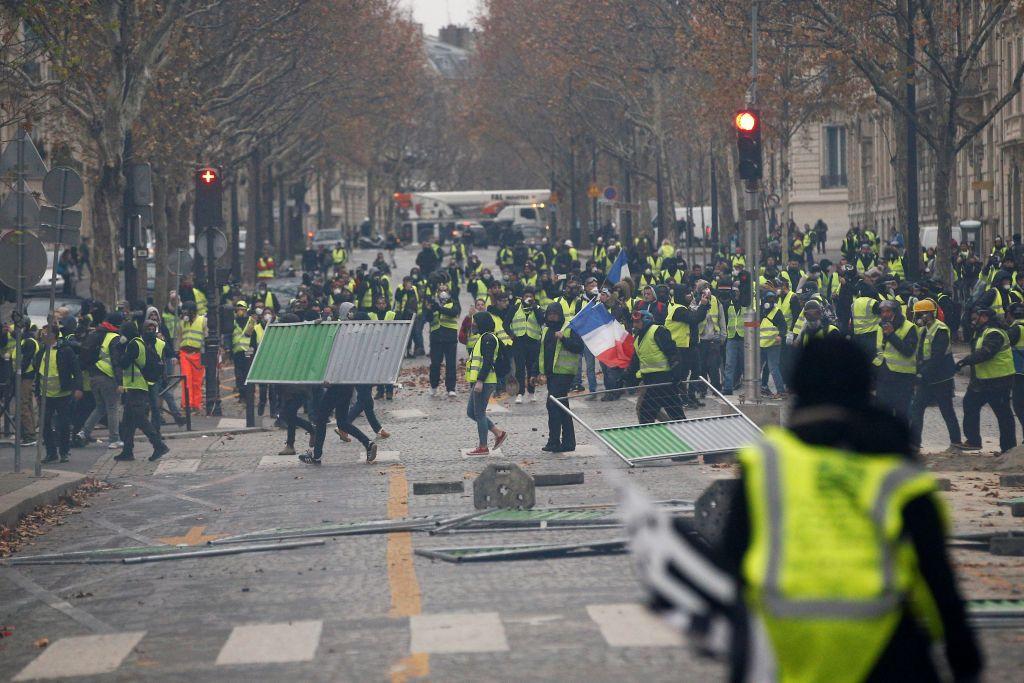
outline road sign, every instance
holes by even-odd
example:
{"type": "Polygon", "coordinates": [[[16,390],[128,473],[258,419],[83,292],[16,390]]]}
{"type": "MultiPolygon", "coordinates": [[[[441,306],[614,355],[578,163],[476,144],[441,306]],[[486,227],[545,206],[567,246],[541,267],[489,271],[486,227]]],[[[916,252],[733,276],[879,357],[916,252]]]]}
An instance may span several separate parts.
{"type": "Polygon", "coordinates": [[[50,203],[59,208],[68,208],[78,203],[84,195],[84,187],[81,177],[75,170],[64,167],[56,167],[45,175],[42,185],[43,194],[50,203]]]}
{"type": "Polygon", "coordinates": [[[588,197],[592,199],[598,199],[601,195],[601,188],[595,183],[591,183],[588,187],[587,191],[588,197]]]}
{"type": "Polygon", "coordinates": [[[61,210],[54,207],[44,206],[40,212],[40,223],[37,232],[40,238],[48,242],[63,244],[76,247],[81,241],[82,212],[75,210],[67,209],[61,210]]]}
{"type": "Polygon", "coordinates": [[[153,203],[152,172],[150,163],[137,163],[131,165],[130,170],[131,178],[132,202],[135,207],[151,207],[153,203]]]}
{"type": "Polygon", "coordinates": [[[0,219],[5,227],[13,229],[23,228],[34,229],[38,226],[40,219],[40,207],[34,198],[26,192],[13,191],[8,194],[0,207],[0,219]],[[19,196],[23,197],[23,217],[22,224],[18,225],[17,217],[19,196]]]}
{"type": "Polygon", "coordinates": [[[604,189],[603,194],[604,198],[609,201],[616,201],[618,197],[618,193],[617,189],[613,186],[609,186],[604,189]]]}
{"type": "Polygon", "coordinates": [[[47,257],[45,248],[39,238],[31,233],[21,230],[13,230],[0,237],[0,281],[12,288],[17,289],[19,249],[20,244],[23,240],[24,261],[22,263],[22,272],[23,288],[29,288],[37,285],[45,273],[47,264],[47,257]]]}
{"type": "Polygon", "coordinates": [[[0,156],[0,176],[12,176],[35,180],[43,178],[47,172],[46,167],[30,136],[22,129],[17,140],[8,145],[0,156]],[[19,164],[19,146],[23,147],[21,164],[19,164]]]}
{"type": "Polygon", "coordinates": [[[208,259],[208,244],[210,239],[207,231],[213,230],[213,255],[214,259],[218,259],[226,254],[228,245],[226,235],[220,229],[214,228],[208,228],[196,235],[195,245],[196,253],[204,259],[208,259]]]}
{"type": "Polygon", "coordinates": [[[173,275],[185,275],[192,271],[193,260],[186,250],[178,249],[168,259],[167,265],[169,272],[173,275]]]}

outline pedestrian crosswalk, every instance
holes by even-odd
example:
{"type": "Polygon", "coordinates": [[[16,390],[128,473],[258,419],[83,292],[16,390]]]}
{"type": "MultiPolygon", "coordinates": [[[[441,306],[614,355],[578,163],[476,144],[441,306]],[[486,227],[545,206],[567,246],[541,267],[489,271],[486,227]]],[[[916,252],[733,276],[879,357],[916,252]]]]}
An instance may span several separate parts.
{"type": "MultiPolygon", "coordinates": [[[[516,648],[515,630],[528,622],[532,629],[550,627],[552,631],[550,642],[554,645],[595,647],[596,642],[574,630],[576,640],[559,642],[558,638],[564,632],[560,625],[573,620],[591,624],[607,646],[613,648],[646,647],[678,647],[683,644],[681,635],[637,603],[587,605],[584,609],[566,614],[532,614],[524,621],[523,615],[492,612],[456,612],[415,615],[408,619],[408,645],[410,653],[450,655],[507,652],[516,648]],[[506,625],[513,629],[513,638],[509,634],[506,625]]],[[[245,623],[232,628],[209,666],[272,665],[314,661],[321,650],[324,622],[320,620],[294,620],[285,622],[245,623]]],[[[12,680],[18,681],[56,679],[118,672],[136,649],[149,652],[144,641],[147,631],[128,632],[69,637],[56,640],[25,666],[12,680]]],[[[204,666],[203,661],[192,661],[193,665],[204,666]]],[[[150,634],[151,638],[159,640],[160,634],[150,634]]]]}

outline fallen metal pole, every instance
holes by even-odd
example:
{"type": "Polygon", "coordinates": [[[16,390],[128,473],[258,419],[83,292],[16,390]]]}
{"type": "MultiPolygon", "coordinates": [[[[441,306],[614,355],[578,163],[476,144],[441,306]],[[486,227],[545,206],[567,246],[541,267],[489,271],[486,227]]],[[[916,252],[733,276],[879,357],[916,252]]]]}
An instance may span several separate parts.
{"type": "Polygon", "coordinates": [[[429,535],[434,535],[446,532],[493,511],[489,508],[484,510],[479,510],[452,518],[441,521],[436,528],[429,530],[429,535]]]}
{"type": "Polygon", "coordinates": [[[202,550],[124,558],[120,561],[124,564],[138,564],[170,560],[220,556],[245,553],[292,549],[324,545],[327,541],[321,540],[302,540],[290,542],[260,545],[238,546],[223,548],[210,548],[202,550]]]}

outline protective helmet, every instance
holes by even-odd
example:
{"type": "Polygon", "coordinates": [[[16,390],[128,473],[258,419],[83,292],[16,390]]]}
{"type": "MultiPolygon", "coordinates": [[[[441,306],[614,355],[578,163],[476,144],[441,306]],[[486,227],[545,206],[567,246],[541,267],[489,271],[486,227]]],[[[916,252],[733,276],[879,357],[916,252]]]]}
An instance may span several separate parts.
{"type": "Polygon", "coordinates": [[[914,313],[935,313],[937,310],[936,304],[930,299],[923,299],[916,302],[913,309],[914,313]]]}

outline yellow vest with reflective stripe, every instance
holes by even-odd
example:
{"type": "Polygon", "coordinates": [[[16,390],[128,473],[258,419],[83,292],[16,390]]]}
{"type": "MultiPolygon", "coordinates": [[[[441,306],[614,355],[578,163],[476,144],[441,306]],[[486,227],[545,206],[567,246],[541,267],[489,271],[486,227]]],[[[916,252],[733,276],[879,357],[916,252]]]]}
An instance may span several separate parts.
{"type": "MultiPolygon", "coordinates": [[[[874,360],[874,365],[878,367],[886,367],[892,372],[911,375],[916,374],[917,369],[916,358],[916,353],[908,357],[903,355],[883,338],[874,360]]],[[[901,341],[915,326],[905,319],[902,324],[894,333],[901,341]]]]}
{"type": "Polygon", "coordinates": [[[732,313],[727,325],[728,335],[728,339],[743,339],[745,335],[745,320],[747,315],[750,311],[750,308],[742,308],[738,309],[731,306],[727,309],[732,313]]]}
{"type": "MultiPolygon", "coordinates": [[[[471,384],[478,381],[478,376],[483,367],[482,344],[476,344],[472,349],[469,356],[466,367],[466,382],[471,384]]],[[[487,335],[495,336],[496,344],[494,353],[495,357],[491,359],[492,366],[488,375],[484,378],[479,378],[485,383],[497,383],[497,377],[494,366],[498,352],[500,351],[500,342],[493,333],[487,331],[481,338],[487,335]]]]}
{"type": "Polygon", "coordinates": [[[332,250],[332,261],[334,265],[339,265],[344,264],[347,259],[347,254],[345,248],[337,248],[332,250]]]}
{"type": "Polygon", "coordinates": [[[983,344],[985,336],[994,333],[999,335],[1002,339],[1001,349],[990,359],[974,366],[975,376],[979,379],[994,379],[1009,376],[1015,374],[1015,369],[1008,335],[1004,330],[994,327],[989,327],[982,334],[978,336],[974,347],[975,351],[980,350],[983,344]]]}
{"type": "MultiPolygon", "coordinates": [[[[138,344],[138,355],[132,362],[129,367],[122,372],[122,386],[127,389],[134,390],[148,391],[149,385],[142,372],[142,368],[145,366],[146,358],[146,351],[144,342],[140,337],[132,338],[129,344],[138,344]]],[[[129,352],[126,347],[125,353],[129,352]]]]}
{"type": "Polygon", "coordinates": [[[431,321],[430,330],[433,332],[443,327],[455,330],[459,330],[459,322],[457,317],[435,311],[431,321]]]}
{"type": "Polygon", "coordinates": [[[512,336],[516,338],[527,337],[533,340],[540,340],[542,331],[541,326],[536,317],[532,311],[528,312],[520,302],[516,309],[511,322],[512,332],[512,336]]]}
{"type": "Polygon", "coordinates": [[[690,323],[678,322],[673,319],[675,312],[681,308],[688,308],[681,304],[671,303],[668,307],[665,324],[665,326],[669,331],[677,348],[690,348],[691,328],[690,323]]]}
{"type": "Polygon", "coordinates": [[[187,323],[182,322],[182,335],[181,348],[191,347],[192,351],[202,351],[204,342],[204,329],[206,321],[205,316],[199,315],[191,323],[187,323]]]}
{"type": "Polygon", "coordinates": [[[509,347],[512,345],[512,339],[505,329],[503,320],[492,312],[490,315],[493,321],[495,329],[494,332],[497,338],[502,345],[509,347]]]}
{"type": "Polygon", "coordinates": [[[875,298],[867,297],[855,297],[852,308],[853,326],[853,334],[858,335],[872,333],[879,329],[880,318],[878,314],[873,312],[872,308],[876,302],[875,298]]]}
{"type": "Polygon", "coordinates": [[[760,322],[759,329],[759,344],[761,348],[770,348],[781,344],[781,341],[777,338],[781,335],[773,319],[777,313],[781,312],[777,304],[760,322]]]}
{"type": "Polygon", "coordinates": [[[741,565],[747,603],[764,622],[778,666],[777,680],[847,682],[864,681],[891,639],[907,603],[935,636],[941,632],[937,609],[917,569],[917,559],[910,541],[903,537],[902,512],[907,503],[922,495],[934,496],[937,487],[931,475],[899,456],[869,456],[805,444],[786,430],[769,427],[763,445],[747,447],[740,453],[750,524],[750,543],[741,565]]]}
{"type": "MultiPolygon", "coordinates": [[[[163,359],[164,350],[166,346],[166,341],[157,337],[154,341],[154,347],[159,358],[163,359]]],[[[147,381],[148,386],[151,387],[157,383],[147,381]]]]}
{"type": "Polygon", "coordinates": [[[718,334],[724,332],[718,329],[720,309],[720,302],[716,296],[712,295],[709,297],[710,308],[704,320],[700,325],[702,337],[709,334],[718,334]]]}
{"type": "Polygon", "coordinates": [[[57,358],[58,352],[56,346],[54,346],[44,350],[42,355],[39,360],[39,366],[38,370],[44,378],[45,394],[47,398],[52,398],[65,397],[71,394],[71,390],[63,390],[61,387],[57,358]]]}
{"type": "MultiPolygon", "coordinates": [[[[561,340],[556,340],[554,355],[552,363],[552,374],[561,375],[570,375],[575,376],[579,363],[579,354],[566,350],[561,340]]],[[[551,329],[545,325],[541,332],[538,366],[543,373],[544,369],[544,346],[546,338],[551,329]]],[[[566,323],[561,329],[564,337],[573,333],[566,323]]]]}
{"type": "Polygon", "coordinates": [[[233,321],[232,340],[232,353],[243,353],[251,348],[251,334],[245,334],[244,331],[248,324],[248,319],[243,325],[239,325],[237,319],[233,321]]]}
{"type": "Polygon", "coordinates": [[[111,360],[110,345],[119,335],[116,333],[107,331],[99,350],[99,356],[95,365],[96,369],[112,379],[115,375],[111,360]]]}
{"type": "MultiPolygon", "coordinates": [[[[922,346],[922,360],[930,360],[932,357],[932,346],[934,338],[938,331],[945,330],[949,335],[949,329],[944,322],[937,320],[933,321],[932,325],[924,330],[924,334],[920,342],[922,346]]],[[[946,355],[952,355],[952,336],[950,335],[950,344],[947,346],[946,355]]]]}
{"type": "Polygon", "coordinates": [[[200,290],[194,287],[193,292],[197,309],[197,315],[203,316],[207,314],[208,310],[208,303],[206,295],[200,290]]]}
{"type": "Polygon", "coordinates": [[[657,330],[662,327],[659,325],[652,325],[636,344],[635,350],[639,360],[639,370],[636,375],[641,378],[652,373],[665,372],[670,369],[670,361],[658,346],[654,338],[657,330]]]}

